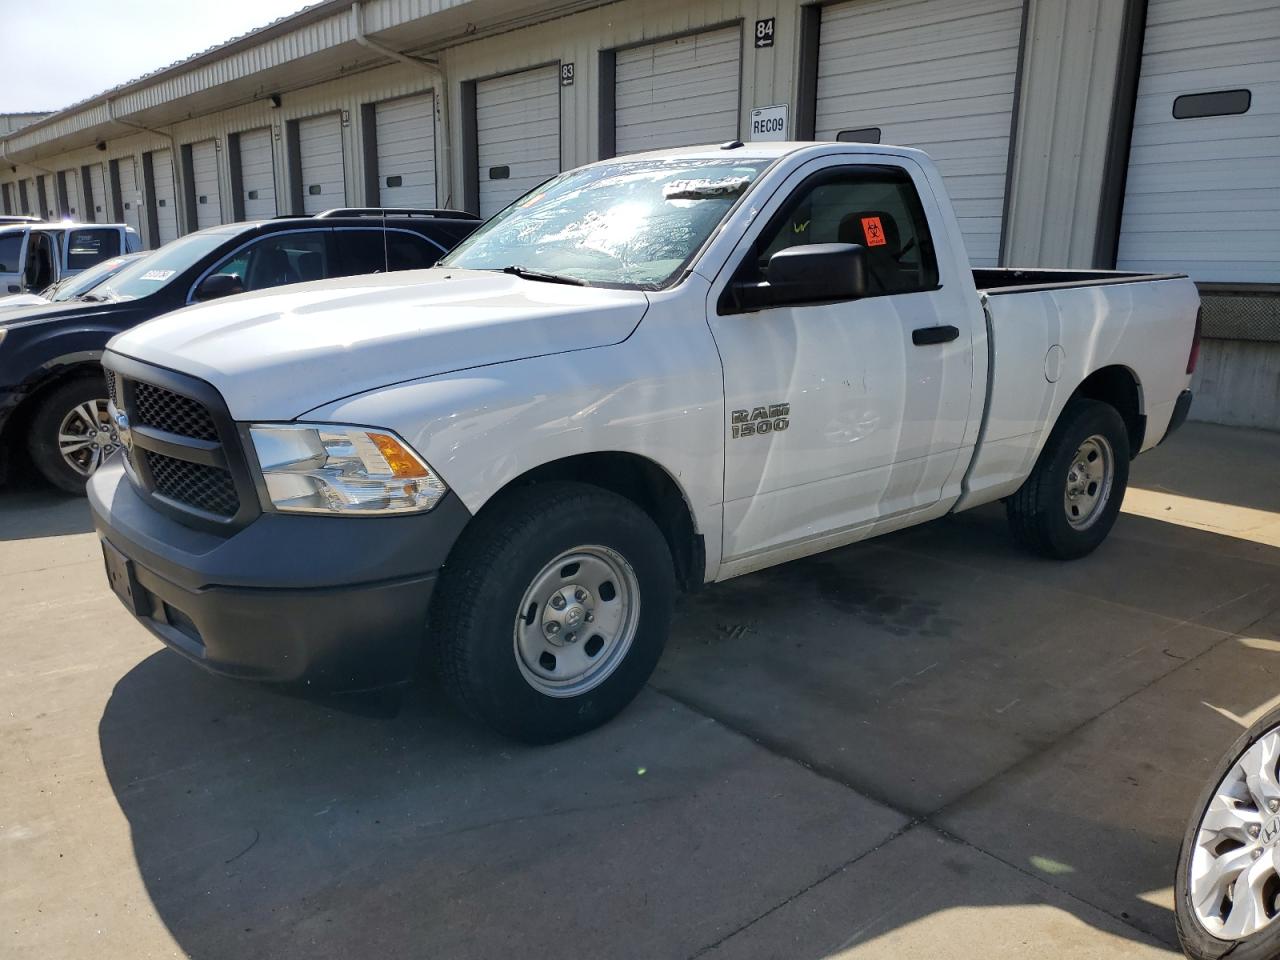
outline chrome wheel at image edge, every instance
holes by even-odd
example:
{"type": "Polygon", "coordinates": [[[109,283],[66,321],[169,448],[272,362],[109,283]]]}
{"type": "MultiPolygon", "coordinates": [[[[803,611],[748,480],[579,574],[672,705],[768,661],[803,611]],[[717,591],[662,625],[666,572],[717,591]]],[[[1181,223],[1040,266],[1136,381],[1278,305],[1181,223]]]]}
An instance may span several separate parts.
{"type": "Polygon", "coordinates": [[[116,426],[108,412],[108,399],[104,397],[76,405],[63,416],[58,428],[57,447],[67,466],[80,475],[86,477],[90,476],[102,462],[119,448],[120,442],[116,426]]]}
{"type": "Polygon", "coordinates": [[[1187,889],[1196,920],[1211,937],[1228,942],[1241,940],[1274,925],[1280,913],[1280,776],[1276,773],[1280,760],[1280,728],[1274,726],[1249,746],[1214,790],[1196,828],[1187,868],[1187,889]]]}
{"type": "Polygon", "coordinates": [[[514,655],[523,678],[536,690],[551,697],[571,697],[586,693],[605,681],[625,658],[633,642],[639,622],[640,594],[637,575],[624,556],[606,546],[573,547],[551,561],[534,577],[517,608],[514,625],[514,655]]]}

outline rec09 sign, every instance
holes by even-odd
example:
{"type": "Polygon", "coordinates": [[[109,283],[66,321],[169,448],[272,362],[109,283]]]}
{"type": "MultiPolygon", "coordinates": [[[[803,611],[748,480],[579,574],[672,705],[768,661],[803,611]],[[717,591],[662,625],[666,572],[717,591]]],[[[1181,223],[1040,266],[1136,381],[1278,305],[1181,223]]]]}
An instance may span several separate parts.
{"type": "Polygon", "coordinates": [[[750,137],[751,141],[784,141],[788,139],[787,121],[788,105],[782,104],[753,109],[751,114],[750,137]]]}

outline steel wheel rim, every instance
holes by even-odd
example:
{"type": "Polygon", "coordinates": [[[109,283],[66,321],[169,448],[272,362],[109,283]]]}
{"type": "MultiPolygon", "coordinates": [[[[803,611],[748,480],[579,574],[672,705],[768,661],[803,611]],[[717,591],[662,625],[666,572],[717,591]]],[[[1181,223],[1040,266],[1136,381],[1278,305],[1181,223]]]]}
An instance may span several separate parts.
{"type": "Polygon", "coordinates": [[[585,545],[565,551],[543,567],[526,590],[516,612],[513,635],[515,659],[523,677],[536,691],[557,698],[578,696],[602,684],[624,660],[634,640],[639,621],[640,597],[638,580],[632,566],[621,554],[605,546],[585,545]]]}
{"type": "Polygon", "coordinates": [[[1228,942],[1243,939],[1274,923],[1280,912],[1280,779],[1276,773],[1280,760],[1280,728],[1274,728],[1255,741],[1234,764],[1215,791],[1199,822],[1189,866],[1189,894],[1197,919],[1211,936],[1228,942]]]}
{"type": "Polygon", "coordinates": [[[1095,434],[1084,440],[1074,454],[1068,467],[1063,503],[1068,523],[1075,529],[1083,530],[1095,523],[1104,510],[1109,499],[1114,481],[1115,461],[1112,446],[1104,436],[1095,434]]]}
{"type": "Polygon", "coordinates": [[[58,448],[64,462],[78,475],[88,478],[120,445],[117,428],[109,413],[107,398],[89,400],[75,406],[64,415],[58,429],[58,448]]]}

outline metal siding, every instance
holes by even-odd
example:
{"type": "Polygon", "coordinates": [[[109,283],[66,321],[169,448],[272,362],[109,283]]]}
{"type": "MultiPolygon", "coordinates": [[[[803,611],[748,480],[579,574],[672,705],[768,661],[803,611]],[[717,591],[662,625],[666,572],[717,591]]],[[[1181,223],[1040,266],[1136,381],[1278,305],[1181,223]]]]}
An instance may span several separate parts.
{"type": "Polygon", "coordinates": [[[205,140],[191,145],[193,184],[196,215],[196,230],[220,224],[222,220],[216,143],[212,140],[205,140]]]}
{"type": "Polygon", "coordinates": [[[346,200],[342,129],[339,114],[301,119],[298,124],[299,149],[303,207],[304,213],[311,214],[346,205],[346,200]],[[311,193],[314,187],[319,187],[318,193],[311,193]]]}
{"type": "Polygon", "coordinates": [[[615,153],[619,155],[644,150],[732,140],[738,136],[741,64],[741,27],[734,27],[699,33],[615,52],[615,153]]]}
{"type": "Polygon", "coordinates": [[[118,158],[117,165],[120,181],[120,189],[124,221],[129,226],[142,235],[142,201],[138,185],[137,160],[131,156],[118,158]]]}
{"type": "Polygon", "coordinates": [[[1222,0],[1209,6],[1192,0],[1150,0],[1121,225],[1118,265],[1121,270],[1182,270],[1198,281],[1280,283],[1280,3],[1275,0],[1222,0]],[[1173,100],[1181,94],[1245,88],[1253,93],[1250,109],[1241,115],[1175,120],[1172,115],[1173,100]]]}
{"type": "Polygon", "coordinates": [[[376,104],[375,111],[377,158],[378,203],[388,207],[436,207],[434,115],[434,95],[429,93],[422,96],[411,97],[376,104]],[[393,176],[402,177],[402,185],[394,187],[387,186],[387,178],[393,176]]]}
{"type": "Polygon", "coordinates": [[[498,212],[521,195],[560,171],[560,93],[558,64],[478,82],[476,86],[476,113],[480,216],[487,218],[498,212]],[[510,177],[505,179],[489,179],[490,170],[503,166],[509,167],[510,177]]]}
{"type": "Polygon", "coordinates": [[[998,262],[1023,11],[1020,0],[958,0],[944,4],[928,0],[877,0],[840,4],[822,9],[818,57],[816,133],[818,140],[834,140],[839,131],[878,126],[882,131],[881,142],[920,148],[931,154],[945,178],[972,263],[991,266],[998,262]]]}
{"type": "Polygon", "coordinates": [[[267,127],[240,133],[239,142],[242,188],[244,192],[244,216],[246,220],[268,219],[278,214],[275,183],[275,173],[272,130],[267,127]]]}
{"type": "Polygon", "coordinates": [[[93,209],[87,212],[87,218],[100,223],[110,222],[111,217],[103,163],[96,163],[89,168],[90,184],[90,191],[92,195],[93,209]]]}

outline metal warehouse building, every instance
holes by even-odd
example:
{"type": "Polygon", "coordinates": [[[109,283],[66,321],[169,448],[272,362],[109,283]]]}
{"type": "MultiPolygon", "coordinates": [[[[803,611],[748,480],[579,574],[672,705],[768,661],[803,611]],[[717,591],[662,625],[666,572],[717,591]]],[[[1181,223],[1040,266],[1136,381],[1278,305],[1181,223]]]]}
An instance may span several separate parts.
{"type": "Polygon", "coordinates": [[[1202,285],[1206,329],[1195,416],[1280,429],[1280,0],[844,0],[817,4],[790,0],[360,0],[317,3],[294,16],[0,136],[0,200],[5,211],[131,223],[151,246],[218,222],[355,205],[463,207],[488,216],[548,176],[583,162],[649,148],[765,135],[894,143],[924,148],[939,160],[974,264],[1089,266],[1186,272],[1202,285]]]}

